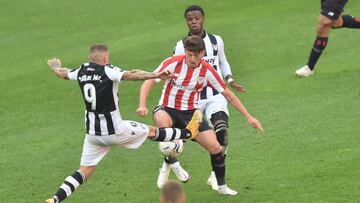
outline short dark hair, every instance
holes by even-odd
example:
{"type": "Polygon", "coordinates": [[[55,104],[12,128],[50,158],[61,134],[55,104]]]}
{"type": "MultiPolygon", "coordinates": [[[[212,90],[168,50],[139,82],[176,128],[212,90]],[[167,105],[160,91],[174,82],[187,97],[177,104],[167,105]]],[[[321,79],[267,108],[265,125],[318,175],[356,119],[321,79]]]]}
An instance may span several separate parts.
{"type": "Polygon", "coordinates": [[[200,52],[204,50],[205,50],[205,44],[202,38],[196,35],[190,35],[192,36],[188,36],[183,40],[184,48],[185,50],[193,52],[200,52]]]}
{"type": "Polygon", "coordinates": [[[186,14],[191,11],[200,11],[203,16],[205,16],[204,13],[204,12],[203,8],[197,5],[192,5],[188,7],[187,7],[184,13],[184,17],[186,18],[186,14]]]}

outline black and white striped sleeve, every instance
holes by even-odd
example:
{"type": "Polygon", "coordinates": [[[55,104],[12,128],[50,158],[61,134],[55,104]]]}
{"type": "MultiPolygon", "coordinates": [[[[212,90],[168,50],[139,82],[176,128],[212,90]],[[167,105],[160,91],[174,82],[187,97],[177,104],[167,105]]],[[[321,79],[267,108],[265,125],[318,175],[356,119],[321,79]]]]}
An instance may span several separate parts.
{"type": "Polygon", "coordinates": [[[224,77],[228,75],[232,75],[232,72],[229,64],[226,57],[224,49],[224,43],[221,37],[216,35],[218,43],[218,47],[219,53],[218,51],[219,60],[219,64],[221,72],[224,77]]]}

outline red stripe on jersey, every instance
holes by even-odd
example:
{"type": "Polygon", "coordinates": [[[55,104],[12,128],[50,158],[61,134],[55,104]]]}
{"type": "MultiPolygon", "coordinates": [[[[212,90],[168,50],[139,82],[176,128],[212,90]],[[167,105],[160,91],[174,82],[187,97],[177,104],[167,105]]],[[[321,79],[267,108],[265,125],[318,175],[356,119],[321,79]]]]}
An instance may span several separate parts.
{"type": "Polygon", "coordinates": [[[163,65],[158,72],[161,72],[168,66],[172,63],[182,61],[182,57],[183,58],[186,56],[184,55],[177,55],[179,56],[174,56],[169,58],[163,62],[163,65]]]}
{"type": "MultiPolygon", "coordinates": [[[[193,68],[188,68],[186,72],[186,75],[183,82],[182,81],[182,86],[188,86],[190,84],[194,70],[193,68]]],[[[182,98],[185,92],[184,90],[178,90],[178,91],[175,98],[176,102],[175,100],[175,109],[180,109],[182,104],[182,98]]]]}
{"type": "MultiPolygon", "coordinates": [[[[165,94],[164,96],[162,105],[164,106],[168,106],[169,98],[170,93],[173,87],[172,79],[173,80],[175,79],[171,78],[170,79],[170,80],[167,85],[166,87],[165,94]]],[[[178,61],[178,63],[175,68],[174,72],[175,74],[179,74],[181,72],[182,66],[182,60],[180,61],[178,61]]],[[[173,62],[169,63],[170,64],[174,62],[178,60],[172,60],[170,59],[177,58],[179,57],[173,57],[169,59],[173,62]]]]}
{"type": "MultiPolygon", "coordinates": [[[[202,65],[206,67],[208,71],[209,70],[212,73],[217,81],[221,86],[224,90],[226,87],[226,85],[220,77],[214,68],[208,63],[204,61],[202,61],[202,65]]],[[[209,82],[208,85],[215,89],[209,82]]]]}
{"type": "MultiPolygon", "coordinates": [[[[192,92],[189,97],[188,108],[189,109],[193,109],[195,108],[194,104],[196,99],[197,102],[199,93],[199,91],[200,93],[203,87],[203,82],[201,83],[200,84],[198,80],[195,87],[196,91],[192,92]]],[[[200,77],[204,77],[206,74],[206,70],[207,70],[206,68],[202,66],[199,73],[198,78],[200,77]]]]}

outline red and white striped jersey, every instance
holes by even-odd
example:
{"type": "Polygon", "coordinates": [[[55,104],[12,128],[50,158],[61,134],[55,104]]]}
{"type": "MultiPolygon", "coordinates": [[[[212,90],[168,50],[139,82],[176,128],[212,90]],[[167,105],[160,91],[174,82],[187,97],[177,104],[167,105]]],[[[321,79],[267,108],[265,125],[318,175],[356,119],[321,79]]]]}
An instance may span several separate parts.
{"type": "MultiPolygon", "coordinates": [[[[203,58],[205,61],[212,65],[219,75],[222,78],[228,75],[232,75],[231,69],[226,57],[224,49],[224,43],[221,37],[218,35],[207,33],[205,32],[203,37],[202,35],[202,37],[205,44],[205,48],[206,52],[205,56],[203,58]]],[[[217,95],[219,93],[214,90],[214,89],[207,87],[201,92],[200,97],[201,100],[209,99],[213,96],[217,95]]],[[[184,47],[183,40],[179,40],[181,41],[178,41],[175,48],[174,47],[173,55],[177,55],[184,54],[185,52],[184,47]]]]}
{"type": "MultiPolygon", "coordinates": [[[[174,76],[165,80],[163,88],[161,97],[159,101],[159,105],[166,107],[173,108],[179,110],[188,110],[200,108],[198,106],[199,93],[204,87],[208,86],[212,87],[220,93],[222,93],[226,87],[226,85],[210,64],[203,60],[201,62],[197,68],[189,68],[186,64],[185,59],[185,55],[176,55],[168,58],[162,62],[155,72],[159,72],[167,70],[174,74],[174,76]]],[[[161,81],[160,78],[157,82],[161,81]]]]}

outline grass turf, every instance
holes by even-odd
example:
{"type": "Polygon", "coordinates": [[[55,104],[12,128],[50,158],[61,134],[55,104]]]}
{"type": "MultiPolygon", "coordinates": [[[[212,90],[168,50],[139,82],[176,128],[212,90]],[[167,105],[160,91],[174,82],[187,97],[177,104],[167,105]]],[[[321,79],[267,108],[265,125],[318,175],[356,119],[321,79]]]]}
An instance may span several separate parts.
{"type": "MultiPolygon", "coordinates": [[[[207,187],[206,182],[210,169],[209,157],[206,151],[194,143],[187,144],[181,158],[183,166],[192,174],[192,180],[184,186],[189,202],[359,202],[360,150],[359,146],[360,114],[360,78],[359,69],[360,59],[356,57],[360,50],[358,42],[359,31],[346,29],[331,31],[329,45],[320,60],[314,76],[304,79],[294,78],[294,71],[305,63],[315,36],[315,26],[320,7],[319,1],[296,1],[254,0],[220,1],[200,0],[195,2],[204,7],[206,15],[205,29],[209,32],[221,35],[225,42],[226,53],[234,74],[238,81],[247,87],[248,93],[239,96],[251,112],[262,121],[267,133],[260,134],[251,129],[241,115],[231,108],[230,144],[227,162],[228,185],[240,192],[236,197],[219,196],[207,187]]],[[[1,202],[40,202],[54,193],[65,178],[78,168],[84,131],[83,126],[83,101],[76,83],[57,80],[46,66],[46,60],[51,57],[59,57],[67,67],[76,67],[87,59],[88,47],[94,42],[108,43],[111,51],[111,62],[126,69],[139,68],[151,71],[171,53],[176,41],[183,37],[187,30],[183,17],[183,11],[193,1],[156,1],[152,0],[114,1],[84,1],[56,0],[52,1],[0,0],[0,42],[2,46],[0,84],[1,89],[0,110],[1,135],[0,150],[0,192],[1,202]]],[[[162,158],[155,143],[148,141],[137,151],[115,148],[103,160],[91,180],[81,187],[65,202],[157,202],[159,192],[156,187],[156,179],[162,158]]],[[[141,82],[125,82],[120,87],[120,108],[123,118],[151,123],[151,118],[141,119],[135,115],[141,82]]],[[[360,2],[350,1],[346,7],[346,13],[360,15],[360,2]]],[[[156,87],[149,99],[148,108],[152,108],[158,101],[160,87],[156,87]]]]}

